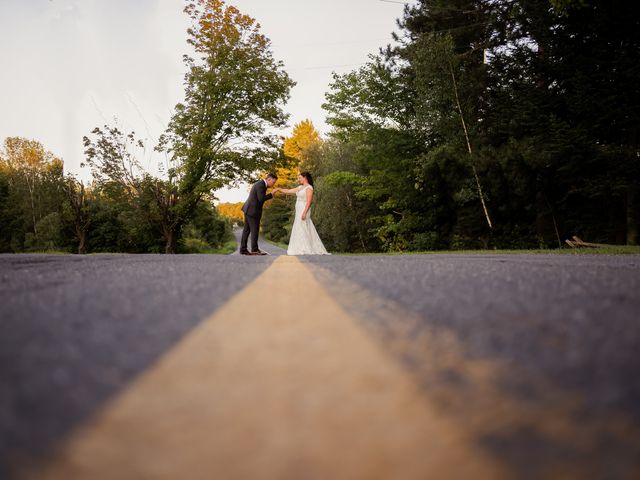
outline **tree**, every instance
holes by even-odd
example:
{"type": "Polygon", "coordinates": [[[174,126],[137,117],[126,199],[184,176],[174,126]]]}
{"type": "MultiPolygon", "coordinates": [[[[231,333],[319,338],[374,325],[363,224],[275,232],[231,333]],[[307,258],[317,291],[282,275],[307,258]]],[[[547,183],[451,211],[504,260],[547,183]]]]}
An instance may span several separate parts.
{"type": "Polygon", "coordinates": [[[193,23],[188,31],[188,43],[194,48],[194,56],[184,56],[188,72],[185,77],[185,102],[176,105],[174,114],[158,148],[171,154],[173,167],[169,171],[169,179],[158,197],[158,203],[170,218],[165,235],[167,253],[175,253],[180,232],[190,217],[202,196],[232,181],[249,177],[254,171],[271,169],[279,158],[279,140],[274,130],[284,126],[288,117],[282,108],[294,83],[283,69],[283,64],[275,60],[270,50],[270,42],[260,31],[260,27],[255,20],[220,0],[200,0],[187,4],[185,11],[193,23]]]}
{"type": "Polygon", "coordinates": [[[10,202],[10,191],[8,174],[2,166],[2,162],[0,162],[0,252],[11,252],[12,250],[11,246],[12,242],[13,227],[15,220],[15,212],[10,202]]]}
{"type": "Polygon", "coordinates": [[[69,210],[69,214],[78,243],[78,254],[87,254],[87,242],[89,227],[91,222],[89,200],[90,194],[86,190],[83,182],[78,182],[74,177],[67,177],[66,181],[65,190],[67,197],[69,210]]]}
{"type": "Polygon", "coordinates": [[[576,234],[604,242],[632,244],[637,241],[637,228],[640,217],[636,192],[640,177],[637,160],[640,114],[640,91],[637,80],[638,71],[637,52],[640,47],[638,24],[640,8],[636,2],[552,1],[553,9],[545,2],[497,2],[494,25],[496,46],[491,53],[490,74],[493,79],[490,89],[490,106],[485,124],[490,141],[504,161],[521,163],[523,173],[532,178],[532,206],[536,214],[535,220],[539,236],[545,237],[545,231],[555,231],[558,238],[576,234]]]}
{"type": "MultiPolygon", "coordinates": [[[[0,168],[7,183],[8,190],[5,199],[5,208],[12,213],[13,222],[9,225],[3,225],[3,230],[8,227],[12,231],[6,234],[11,238],[11,250],[22,251],[28,238],[29,248],[40,249],[38,225],[45,217],[58,212],[63,196],[63,162],[52,153],[46,150],[40,142],[19,137],[8,137],[4,143],[4,147],[0,152],[0,168]]],[[[42,224],[47,229],[46,236],[50,240],[53,229],[60,223],[50,218],[42,224]]],[[[51,241],[46,241],[49,246],[51,241]]]]}
{"type": "Polygon", "coordinates": [[[230,221],[239,225],[243,225],[244,221],[244,214],[242,210],[243,202],[237,203],[222,203],[218,204],[217,209],[220,215],[230,221]]]}
{"type": "Polygon", "coordinates": [[[296,124],[290,137],[285,138],[283,149],[285,155],[295,159],[299,162],[304,162],[308,156],[309,151],[321,142],[321,138],[319,133],[316,129],[311,120],[306,119],[296,124]]]}
{"type": "Polygon", "coordinates": [[[143,169],[138,159],[146,145],[136,137],[135,132],[124,133],[117,127],[105,125],[92,131],[92,137],[83,137],[87,162],[91,168],[94,180],[93,193],[98,201],[90,210],[93,226],[89,236],[89,242],[102,251],[157,252],[156,236],[162,235],[166,241],[174,213],[168,208],[164,208],[163,201],[174,198],[170,195],[165,196],[167,182],[153,177],[143,169]]]}
{"type": "MultiPolygon", "coordinates": [[[[420,200],[419,179],[420,154],[425,150],[425,134],[417,127],[414,101],[416,94],[412,86],[393,64],[387,63],[380,57],[371,57],[369,62],[357,70],[341,76],[335,75],[323,107],[329,114],[327,121],[333,128],[329,136],[341,145],[334,150],[340,154],[329,162],[337,169],[326,174],[342,172],[347,174],[336,176],[341,182],[322,182],[329,195],[344,195],[341,190],[349,186],[357,203],[357,208],[368,213],[360,218],[365,219],[367,230],[358,234],[367,240],[373,233],[377,241],[364,241],[365,245],[377,244],[388,250],[402,250],[410,247],[419,224],[426,222],[425,203],[420,200]],[[354,173],[362,177],[360,181],[346,183],[342,180],[355,178],[347,173],[354,173]]],[[[360,251],[362,243],[345,242],[360,251]]],[[[327,160],[321,159],[315,163],[322,165],[327,160]]],[[[429,228],[424,223],[421,228],[429,228]]]]}
{"type": "Polygon", "coordinates": [[[218,211],[213,205],[210,197],[205,197],[198,205],[192,218],[185,227],[185,234],[181,240],[180,247],[180,251],[190,253],[206,253],[217,250],[223,247],[223,244],[232,238],[231,223],[228,219],[222,217],[218,211]]]}

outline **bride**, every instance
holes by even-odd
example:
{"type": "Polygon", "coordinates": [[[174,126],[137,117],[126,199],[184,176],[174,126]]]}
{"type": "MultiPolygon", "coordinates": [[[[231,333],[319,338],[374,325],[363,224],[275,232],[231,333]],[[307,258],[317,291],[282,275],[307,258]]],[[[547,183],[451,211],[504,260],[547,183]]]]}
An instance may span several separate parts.
{"type": "Polygon", "coordinates": [[[291,189],[275,189],[273,193],[277,192],[292,195],[296,195],[295,217],[287,252],[288,255],[329,255],[318,235],[314,225],[310,217],[310,210],[313,199],[313,180],[312,175],[308,172],[301,172],[298,176],[298,181],[301,186],[291,189]]]}

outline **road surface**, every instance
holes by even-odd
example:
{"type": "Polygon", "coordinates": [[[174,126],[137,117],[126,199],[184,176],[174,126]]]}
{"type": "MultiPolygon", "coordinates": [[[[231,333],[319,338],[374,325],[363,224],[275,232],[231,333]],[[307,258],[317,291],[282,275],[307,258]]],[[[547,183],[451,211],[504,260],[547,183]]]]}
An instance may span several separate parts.
{"type": "Polygon", "coordinates": [[[290,478],[400,479],[449,478],[640,478],[640,256],[450,255],[291,257],[273,255],[261,257],[198,255],[0,255],[0,477],[49,479],[290,478]]]}

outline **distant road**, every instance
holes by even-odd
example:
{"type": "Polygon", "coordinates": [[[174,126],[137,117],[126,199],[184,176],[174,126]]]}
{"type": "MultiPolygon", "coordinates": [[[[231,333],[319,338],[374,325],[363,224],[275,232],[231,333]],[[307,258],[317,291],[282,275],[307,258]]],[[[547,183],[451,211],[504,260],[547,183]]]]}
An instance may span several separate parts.
{"type": "MultiPolygon", "coordinates": [[[[262,238],[259,238],[259,248],[263,251],[276,256],[282,255],[286,255],[286,250],[275,245],[267,241],[262,238]]],[[[241,240],[242,229],[235,229],[234,233],[237,243],[236,252],[234,252],[235,255],[239,254],[239,248],[241,240]]],[[[250,246],[250,238],[249,240],[249,248],[250,246]]]]}
{"type": "Polygon", "coordinates": [[[287,257],[263,242],[260,247],[273,253],[263,257],[200,255],[0,255],[0,478],[47,458],[29,478],[195,478],[332,478],[640,478],[640,256],[508,255],[442,255],[287,257]]]}

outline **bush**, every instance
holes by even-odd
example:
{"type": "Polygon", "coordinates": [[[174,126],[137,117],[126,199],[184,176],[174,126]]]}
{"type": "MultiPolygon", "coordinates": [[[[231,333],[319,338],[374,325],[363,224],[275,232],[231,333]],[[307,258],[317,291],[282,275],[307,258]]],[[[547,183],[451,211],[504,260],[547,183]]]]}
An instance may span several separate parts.
{"type": "Polygon", "coordinates": [[[62,234],[62,222],[59,213],[53,212],[38,221],[35,229],[37,234],[29,232],[25,234],[25,241],[24,246],[27,251],[51,251],[60,250],[63,243],[62,234]]]}

